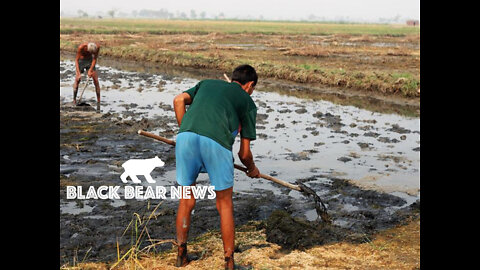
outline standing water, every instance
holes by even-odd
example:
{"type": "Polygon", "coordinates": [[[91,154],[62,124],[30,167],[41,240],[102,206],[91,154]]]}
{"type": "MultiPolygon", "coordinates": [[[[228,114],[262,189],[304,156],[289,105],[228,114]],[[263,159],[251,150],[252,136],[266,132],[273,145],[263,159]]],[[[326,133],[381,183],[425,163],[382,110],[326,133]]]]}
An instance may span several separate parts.
{"type": "MultiPolygon", "coordinates": [[[[257,140],[253,141],[251,149],[260,172],[294,184],[298,181],[316,192],[325,204],[329,213],[334,215],[334,224],[343,227],[356,227],[359,223],[359,214],[364,216],[366,209],[383,217],[375,216],[375,220],[385,220],[385,224],[391,221],[397,210],[407,207],[420,199],[420,119],[392,114],[377,113],[351,106],[342,106],[326,101],[316,101],[258,90],[251,95],[257,106],[257,140]]],[[[151,126],[146,131],[174,140],[178,130],[172,105],[175,96],[199,83],[198,79],[168,75],[125,71],[97,64],[101,89],[101,115],[116,114],[123,120],[134,121],[158,118],[170,119],[161,126],[151,126]]],[[[234,191],[236,195],[270,193],[281,198],[286,197],[293,202],[293,215],[315,221],[317,216],[310,198],[306,198],[302,194],[261,178],[255,179],[250,178],[240,171],[235,171],[234,191]]],[[[77,164],[72,156],[61,154],[61,158],[67,165],[61,165],[61,173],[67,177],[80,174],[90,178],[96,175],[120,174],[113,163],[102,167],[100,163],[93,163],[90,167],[99,169],[93,171],[74,169],[77,164]]],[[[72,103],[73,95],[72,87],[75,74],[74,61],[60,61],[60,104],[72,103]]],[[[92,211],[104,211],[99,207],[93,207],[88,203],[80,207],[61,199],[61,215],[85,215],[92,211]]],[[[158,175],[152,175],[157,183],[151,184],[141,181],[145,185],[176,185],[174,167],[158,175]]],[[[93,83],[84,92],[82,100],[95,106],[96,98],[93,83]]],[[[114,209],[125,209],[131,202],[120,201],[108,203],[114,209]]],[[[240,139],[237,135],[233,150],[236,163],[240,163],[237,156],[240,139]]],[[[201,174],[197,182],[208,183],[208,174],[201,174]]],[[[99,161],[109,162],[108,156],[99,161]]],[[[139,135],[132,131],[132,138],[139,135]]],[[[124,162],[131,157],[125,155],[124,162]]],[[[162,160],[162,153],[157,153],[162,160]]],[[[145,142],[152,139],[144,138],[145,142]]]]}

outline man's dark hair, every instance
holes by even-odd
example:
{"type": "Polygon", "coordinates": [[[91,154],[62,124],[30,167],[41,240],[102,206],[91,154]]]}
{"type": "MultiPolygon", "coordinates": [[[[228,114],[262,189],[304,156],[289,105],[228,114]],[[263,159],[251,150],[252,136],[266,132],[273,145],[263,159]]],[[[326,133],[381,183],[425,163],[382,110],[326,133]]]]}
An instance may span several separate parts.
{"type": "Polygon", "coordinates": [[[236,81],[243,85],[250,81],[254,81],[253,86],[257,85],[258,78],[257,74],[255,70],[252,66],[245,64],[246,65],[241,65],[235,68],[232,74],[232,81],[236,81]]]}

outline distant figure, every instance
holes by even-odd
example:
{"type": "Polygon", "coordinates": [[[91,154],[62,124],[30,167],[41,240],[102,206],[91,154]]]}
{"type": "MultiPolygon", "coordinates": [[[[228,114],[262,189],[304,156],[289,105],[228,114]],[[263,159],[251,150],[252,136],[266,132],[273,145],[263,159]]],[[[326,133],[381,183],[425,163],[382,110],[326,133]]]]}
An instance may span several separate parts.
{"type": "Polygon", "coordinates": [[[95,86],[97,99],[97,106],[100,102],[100,88],[98,80],[98,75],[95,67],[100,49],[100,45],[96,43],[90,42],[88,43],[86,42],[79,45],[75,59],[76,73],[75,81],[73,87],[73,103],[76,104],[76,100],[78,89],[79,84],[81,80],[81,75],[86,69],[88,77],[92,77],[95,86]]]}
{"type": "Polygon", "coordinates": [[[157,156],[153,158],[149,159],[131,159],[122,164],[122,167],[126,170],[120,177],[123,183],[127,183],[127,178],[128,176],[132,179],[133,183],[142,183],[135,175],[144,175],[148,183],[155,183],[155,180],[151,177],[150,173],[152,172],[155,167],[160,167],[164,166],[164,162],[157,156]]]}

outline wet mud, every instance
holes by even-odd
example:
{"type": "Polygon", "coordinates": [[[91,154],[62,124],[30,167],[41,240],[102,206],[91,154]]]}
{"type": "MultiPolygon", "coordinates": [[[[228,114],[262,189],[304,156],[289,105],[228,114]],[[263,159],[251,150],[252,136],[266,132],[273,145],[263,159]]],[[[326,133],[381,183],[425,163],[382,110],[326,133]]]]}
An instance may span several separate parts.
{"type": "MultiPolygon", "coordinates": [[[[390,115],[376,114],[349,106],[341,106],[326,102],[301,99],[268,92],[259,91],[252,96],[258,107],[257,138],[252,145],[255,161],[262,172],[292,183],[300,183],[312,189],[321,197],[333,222],[327,225],[318,218],[312,198],[263,179],[250,179],[242,172],[235,171],[234,202],[235,224],[239,226],[253,220],[261,220],[269,242],[276,243],[288,250],[341,241],[362,241],[365,237],[400,224],[419,212],[420,195],[419,184],[419,119],[390,115]]],[[[130,159],[143,159],[159,156],[166,165],[152,171],[151,176],[158,182],[152,185],[175,186],[175,152],[172,146],[136,134],[139,128],[174,140],[178,130],[172,106],[173,96],[195,85],[198,80],[185,74],[123,70],[99,65],[102,100],[100,108],[96,108],[93,86],[85,91],[84,98],[87,106],[72,105],[73,62],[67,60],[60,63],[60,263],[72,262],[73,258],[89,261],[115,261],[117,240],[122,252],[130,248],[135,237],[128,228],[138,215],[144,220],[160,202],[161,204],[148,224],[149,239],[175,239],[175,218],[178,200],[121,200],[70,200],[66,198],[66,186],[82,186],[85,191],[90,186],[128,186],[119,180],[123,170],[121,164],[130,159]]],[[[189,240],[209,231],[219,229],[219,219],[214,200],[199,199],[193,213],[189,240]]],[[[172,248],[172,243],[167,242],[156,247],[156,253],[172,248]]],[[[197,185],[209,185],[208,176],[201,173],[197,185]]],[[[238,141],[233,151],[237,161],[238,141]]],[[[141,175],[142,185],[147,185],[141,175]]],[[[146,240],[142,247],[150,244],[146,240]]]]}

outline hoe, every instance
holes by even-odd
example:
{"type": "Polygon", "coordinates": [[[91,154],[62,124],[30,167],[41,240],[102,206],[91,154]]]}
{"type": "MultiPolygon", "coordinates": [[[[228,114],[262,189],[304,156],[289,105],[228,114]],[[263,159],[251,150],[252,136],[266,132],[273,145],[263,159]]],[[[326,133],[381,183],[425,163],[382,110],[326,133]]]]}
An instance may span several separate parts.
{"type": "Polygon", "coordinates": [[[86,77],[85,84],[79,97],[77,102],[77,106],[81,106],[80,104],[82,97],[83,94],[85,90],[89,83],[90,79],[90,76],[89,78],[87,74],[86,77]]]}
{"type": "MultiPolygon", "coordinates": [[[[317,213],[322,219],[325,223],[330,223],[332,222],[331,218],[327,212],[326,208],[320,198],[312,189],[297,181],[297,185],[292,184],[265,174],[260,173],[260,177],[264,179],[269,180],[286,187],[290,189],[298,191],[302,193],[307,196],[312,196],[315,201],[315,209],[317,213]]],[[[176,142],[172,140],[142,130],[138,130],[138,134],[144,136],[152,138],[174,146],[176,145],[176,142]]],[[[246,173],[248,169],[238,164],[234,164],[234,168],[242,171],[246,173]]]]}

